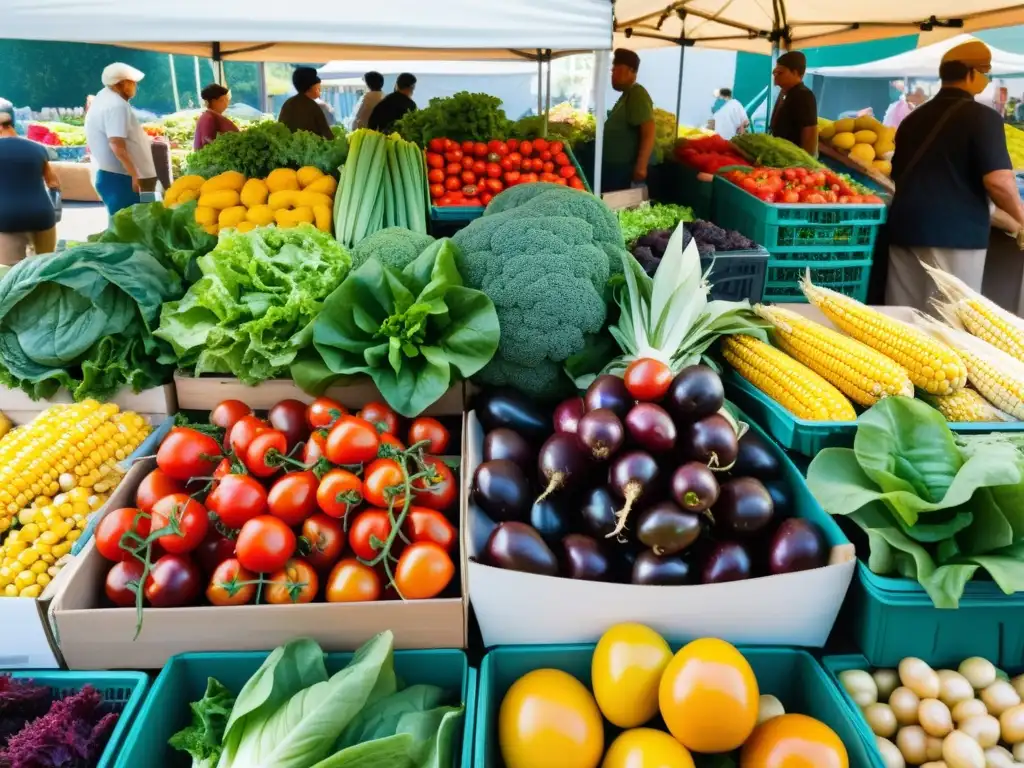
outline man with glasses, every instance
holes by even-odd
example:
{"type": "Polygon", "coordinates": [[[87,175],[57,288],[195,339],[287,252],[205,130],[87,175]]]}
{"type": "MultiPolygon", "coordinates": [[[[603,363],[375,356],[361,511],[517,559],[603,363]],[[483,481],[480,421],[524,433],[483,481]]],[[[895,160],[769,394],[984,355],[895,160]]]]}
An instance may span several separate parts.
{"type": "Polygon", "coordinates": [[[1009,221],[1009,229],[1024,233],[1024,213],[1006,143],[1002,118],[995,110],[974,100],[989,85],[987,74],[991,69],[991,52],[982,41],[973,40],[950,49],[942,58],[939,70],[942,87],[935,97],[913,110],[900,125],[896,135],[891,175],[896,187],[888,217],[889,261],[885,300],[888,305],[910,306],[926,312],[935,288],[921,263],[939,268],[958,277],[975,290],[981,290],[994,203],[1009,221]]]}

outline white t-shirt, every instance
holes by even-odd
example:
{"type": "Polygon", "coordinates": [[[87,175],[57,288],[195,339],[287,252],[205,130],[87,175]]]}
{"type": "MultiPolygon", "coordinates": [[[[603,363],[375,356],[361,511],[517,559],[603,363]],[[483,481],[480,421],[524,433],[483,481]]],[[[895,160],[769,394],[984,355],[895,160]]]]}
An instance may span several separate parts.
{"type": "Polygon", "coordinates": [[[735,99],[729,99],[713,116],[716,133],[724,139],[728,140],[734,137],[742,126],[749,120],[741,103],[735,99]]]}
{"type": "Polygon", "coordinates": [[[86,117],[85,124],[86,138],[94,169],[126,175],[127,171],[110,148],[109,141],[112,137],[125,139],[128,152],[141,178],[156,178],[155,164],[152,157],[151,140],[141,126],[128,101],[109,88],[105,88],[96,95],[86,117]]]}
{"type": "Polygon", "coordinates": [[[384,93],[381,91],[367,91],[361,98],[357,105],[354,116],[352,129],[367,128],[369,119],[374,109],[384,99],[384,93]]]}

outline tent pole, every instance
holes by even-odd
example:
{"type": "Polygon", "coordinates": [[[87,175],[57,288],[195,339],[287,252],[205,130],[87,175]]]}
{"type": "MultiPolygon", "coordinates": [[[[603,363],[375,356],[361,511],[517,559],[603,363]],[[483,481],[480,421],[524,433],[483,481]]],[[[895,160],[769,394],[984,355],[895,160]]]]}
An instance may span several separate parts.
{"type": "MultiPolygon", "coordinates": [[[[775,88],[773,78],[771,74],[766,99],[766,116],[765,133],[770,132],[772,113],[773,107],[775,100],[775,88]]],[[[773,73],[779,57],[780,51],[778,41],[773,42],[771,58],[772,71],[773,73]]]]}
{"type": "Polygon", "coordinates": [[[542,52],[539,48],[537,51],[538,74],[537,87],[537,113],[539,117],[542,114],[543,108],[543,56],[542,52]]]}
{"type": "Polygon", "coordinates": [[[173,98],[176,112],[181,110],[180,101],[180,97],[177,84],[176,76],[176,72],[173,54],[168,54],[169,67],[173,98]]]}
{"type": "Polygon", "coordinates": [[[549,118],[551,103],[551,76],[552,62],[551,53],[549,49],[548,53],[546,87],[546,102],[544,122],[543,127],[544,135],[546,138],[548,134],[549,118]]]}
{"type": "Polygon", "coordinates": [[[594,83],[596,135],[595,141],[594,177],[592,181],[593,189],[596,195],[601,196],[604,135],[604,130],[606,117],[605,102],[605,79],[610,66],[610,50],[595,51],[594,83]]]}
{"type": "Polygon", "coordinates": [[[194,72],[196,88],[196,108],[201,107],[201,98],[200,94],[202,89],[199,57],[195,56],[193,57],[194,63],[194,72]]]}
{"type": "Polygon", "coordinates": [[[675,120],[674,135],[678,136],[681,117],[681,109],[683,86],[684,62],[686,46],[680,40],[679,49],[679,64],[677,88],[677,100],[675,114],[675,120]]]}

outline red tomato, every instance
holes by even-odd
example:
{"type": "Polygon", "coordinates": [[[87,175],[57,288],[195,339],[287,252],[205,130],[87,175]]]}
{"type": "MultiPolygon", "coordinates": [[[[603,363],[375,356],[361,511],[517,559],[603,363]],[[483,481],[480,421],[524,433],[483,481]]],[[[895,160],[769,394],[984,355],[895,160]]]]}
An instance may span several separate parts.
{"type": "Polygon", "coordinates": [[[450,437],[449,431],[436,419],[429,417],[417,417],[409,428],[409,441],[411,445],[426,441],[425,451],[434,454],[443,454],[447,447],[450,437]]]}
{"type": "Polygon", "coordinates": [[[551,151],[553,155],[564,152],[564,143],[560,141],[551,141],[548,147],[549,151],[551,151]]]}
{"type": "Polygon", "coordinates": [[[461,179],[457,176],[451,176],[445,180],[445,189],[449,191],[453,191],[461,189],[462,183],[461,179]]]}
{"type": "Polygon", "coordinates": [[[571,164],[567,155],[563,152],[557,152],[553,157],[554,163],[559,166],[566,166],[571,164]]]}
{"type": "Polygon", "coordinates": [[[532,153],[534,148],[532,143],[528,140],[524,140],[519,143],[518,148],[519,153],[525,158],[530,156],[532,153]]]}
{"type": "Polygon", "coordinates": [[[320,481],[313,471],[290,472],[277,480],[271,488],[267,498],[270,514],[282,520],[290,526],[298,526],[317,511],[317,492],[320,481]]]}
{"type": "Polygon", "coordinates": [[[532,172],[524,175],[520,178],[522,183],[536,183],[538,180],[537,174],[532,172]]]}
{"type": "Polygon", "coordinates": [[[501,164],[492,163],[486,164],[485,171],[487,176],[492,179],[499,179],[503,172],[501,164]]]}
{"type": "Polygon", "coordinates": [[[244,462],[250,472],[258,477],[270,477],[280,469],[280,465],[277,460],[280,455],[287,455],[288,451],[287,439],[284,433],[278,430],[268,430],[256,436],[246,451],[244,462]]]}
{"type": "Polygon", "coordinates": [[[518,165],[513,162],[511,158],[506,156],[501,159],[499,166],[503,171],[507,171],[518,170],[518,165]]]}
{"type": "Polygon", "coordinates": [[[433,468],[434,472],[432,476],[413,481],[415,504],[443,511],[447,510],[458,498],[458,488],[452,471],[441,459],[435,456],[427,456],[424,461],[433,468]]]}
{"type": "Polygon", "coordinates": [[[574,189],[579,190],[585,190],[585,186],[582,180],[576,176],[572,176],[568,181],[569,186],[574,189]]]}
{"type": "Polygon", "coordinates": [[[474,142],[467,140],[461,143],[461,148],[464,153],[468,153],[472,154],[474,150],[474,142]]]}
{"type": "Polygon", "coordinates": [[[472,156],[467,155],[463,158],[461,162],[461,166],[463,170],[472,170],[475,163],[476,162],[472,156]]]}
{"type": "Polygon", "coordinates": [[[445,176],[456,176],[461,174],[463,167],[461,163],[451,163],[446,166],[445,171],[445,176]]]}
{"type": "Polygon", "coordinates": [[[546,150],[540,153],[540,159],[546,163],[553,161],[553,154],[549,151],[546,150]]]}
{"type": "Polygon", "coordinates": [[[429,541],[438,545],[449,552],[454,551],[458,541],[457,531],[454,527],[441,512],[423,507],[411,506],[408,512],[403,529],[410,541],[415,542],[429,541]]]}
{"type": "Polygon", "coordinates": [[[661,361],[650,358],[642,358],[632,362],[627,368],[624,375],[624,381],[626,388],[635,399],[644,402],[656,402],[661,400],[667,392],[673,379],[673,375],[669,366],[661,361]]]}
{"type": "MultiPolygon", "coordinates": [[[[470,197],[463,201],[462,205],[470,207],[482,207],[482,204],[479,198],[474,196],[470,197]]],[[[474,195],[479,191],[474,187],[468,187],[464,189],[472,190],[474,195]]]]}
{"type": "Polygon", "coordinates": [[[480,202],[485,206],[489,204],[493,199],[494,195],[489,192],[485,192],[480,195],[480,202]]]}
{"type": "Polygon", "coordinates": [[[364,497],[369,504],[378,507],[387,508],[393,504],[395,508],[400,508],[404,503],[404,497],[401,493],[404,483],[404,476],[398,462],[390,458],[379,458],[370,463],[365,469],[364,478],[364,497]]]}
{"type": "Polygon", "coordinates": [[[404,599],[431,599],[440,594],[449,584],[454,574],[454,564],[445,549],[432,542],[416,542],[407,547],[399,559],[394,578],[396,587],[404,599]]]}
{"type": "Polygon", "coordinates": [[[446,194],[436,200],[435,205],[442,207],[453,205],[453,200],[449,194],[446,194]]]}
{"type": "Polygon", "coordinates": [[[323,512],[334,518],[343,518],[353,509],[362,504],[364,498],[363,494],[364,490],[362,480],[351,472],[341,469],[332,469],[323,476],[318,485],[316,497],[318,505],[323,512]]]}
{"type": "MultiPolygon", "coordinates": [[[[232,460],[225,458],[220,461],[220,462],[214,471],[212,477],[217,482],[233,472],[232,460]]],[[[183,488],[181,492],[186,491],[183,488]]]]}
{"type": "Polygon", "coordinates": [[[568,165],[570,166],[563,166],[559,168],[559,175],[560,177],[568,179],[576,177],[577,172],[574,166],[568,165]]]}
{"type": "Polygon", "coordinates": [[[533,141],[533,146],[536,151],[540,152],[547,151],[549,147],[548,141],[543,138],[538,138],[533,141]]]}
{"type": "Polygon", "coordinates": [[[307,406],[303,402],[293,399],[286,399],[274,405],[270,410],[267,418],[272,428],[283,432],[287,439],[287,446],[289,452],[299,443],[306,439],[310,431],[306,421],[307,406]]]}
{"type": "Polygon", "coordinates": [[[445,139],[441,138],[432,138],[428,143],[429,150],[436,153],[443,152],[446,148],[445,139]]]}
{"type": "Polygon", "coordinates": [[[515,164],[516,169],[519,169],[522,163],[523,159],[523,155],[517,152],[511,152],[508,156],[511,161],[515,164]]]}
{"type": "Polygon", "coordinates": [[[212,575],[206,590],[206,597],[213,606],[229,606],[244,605],[251,602],[256,593],[256,584],[244,583],[255,581],[255,575],[241,566],[237,559],[231,558],[220,563],[212,575]]]}
{"type": "Polygon", "coordinates": [[[519,146],[519,139],[509,139],[505,142],[510,153],[518,150],[519,146]]]}
{"type": "Polygon", "coordinates": [[[297,543],[296,536],[288,525],[278,518],[268,515],[264,515],[251,519],[242,527],[236,540],[236,550],[238,561],[244,567],[256,573],[270,573],[280,570],[293,555],[297,543]]]}
{"type": "Polygon", "coordinates": [[[808,204],[822,204],[826,201],[823,195],[819,193],[811,193],[806,196],[804,202],[808,204]]]}
{"type": "Polygon", "coordinates": [[[376,459],[380,444],[379,435],[373,424],[362,418],[348,416],[339,421],[328,433],[325,453],[328,460],[336,465],[356,465],[365,463],[376,459]]]}
{"type": "Polygon", "coordinates": [[[142,511],[147,513],[151,512],[153,506],[161,497],[175,493],[184,493],[186,489],[183,483],[171,477],[158,468],[150,472],[140,483],[136,492],[136,506],[142,511]]]}
{"type": "Polygon", "coordinates": [[[130,531],[139,537],[140,541],[125,541],[130,546],[135,547],[148,536],[151,528],[151,522],[149,518],[141,516],[139,508],[120,508],[109,512],[100,521],[95,530],[96,548],[102,556],[111,561],[125,561],[134,558],[129,551],[121,547],[122,536],[130,531]]]}
{"type": "Polygon", "coordinates": [[[555,171],[555,165],[552,161],[547,161],[543,162],[542,169],[544,173],[551,174],[555,171]]]}
{"type": "Polygon", "coordinates": [[[488,142],[488,147],[490,151],[497,154],[502,157],[506,156],[509,151],[508,145],[503,141],[495,139],[488,142]]]}
{"type": "Polygon", "coordinates": [[[882,204],[883,200],[875,194],[871,194],[863,196],[863,203],[868,204],[882,204]]]}
{"type": "Polygon", "coordinates": [[[445,158],[448,163],[459,163],[463,158],[463,151],[455,146],[445,153],[445,158]]]}
{"type": "Polygon", "coordinates": [[[485,157],[488,153],[488,145],[483,142],[476,142],[473,146],[473,153],[476,157],[481,158],[485,157]]]}
{"type": "Polygon", "coordinates": [[[133,584],[137,589],[141,589],[141,582],[144,566],[138,559],[133,559],[115,563],[108,571],[105,582],[105,592],[108,598],[118,607],[131,607],[136,605],[136,591],[131,588],[133,584]]]}
{"type": "Polygon", "coordinates": [[[476,176],[473,171],[464,171],[461,175],[462,182],[466,185],[470,185],[476,183],[476,176]]]}
{"type": "Polygon", "coordinates": [[[374,601],[380,598],[382,587],[380,578],[374,569],[354,559],[349,558],[341,561],[336,564],[329,575],[325,589],[325,598],[327,602],[353,602],[374,601]]]}
{"type": "Polygon", "coordinates": [[[168,553],[176,555],[184,554],[196,549],[205,538],[209,525],[207,508],[186,494],[173,494],[158,501],[152,510],[151,532],[155,534],[158,530],[174,526],[181,533],[169,532],[157,538],[157,543],[168,553]]]}
{"type": "Polygon", "coordinates": [[[428,173],[428,181],[433,184],[443,183],[445,176],[445,172],[441,169],[431,169],[428,173]]]}
{"type": "Polygon", "coordinates": [[[159,468],[172,478],[184,481],[199,477],[209,477],[222,456],[221,447],[213,437],[186,427],[176,427],[171,430],[158,449],[156,460],[159,468]]]}
{"type": "Polygon", "coordinates": [[[205,574],[212,575],[219,564],[226,560],[234,557],[235,543],[234,539],[223,536],[214,526],[210,526],[202,542],[191,554],[205,574]]]}
{"type": "Polygon", "coordinates": [[[430,194],[432,198],[436,200],[443,197],[445,189],[443,184],[440,183],[430,184],[430,194]]]}
{"type": "Polygon", "coordinates": [[[338,419],[348,413],[347,409],[332,399],[324,397],[318,397],[307,407],[307,423],[312,430],[328,428],[338,419]]]}
{"type": "Polygon", "coordinates": [[[442,139],[444,143],[444,148],[446,152],[459,147],[458,143],[446,138],[442,139]]]}
{"type": "Polygon", "coordinates": [[[268,424],[255,416],[245,416],[234,425],[226,437],[226,445],[238,458],[244,460],[247,451],[253,440],[260,434],[270,428],[268,424]]]}
{"type": "Polygon", "coordinates": [[[500,180],[495,178],[488,178],[485,183],[486,189],[488,190],[493,194],[501,192],[504,188],[504,186],[500,180]]]}
{"type": "Polygon", "coordinates": [[[385,432],[386,433],[380,433],[380,437],[382,449],[378,453],[379,456],[385,457],[391,455],[383,450],[383,446],[386,445],[390,446],[398,451],[404,451],[406,446],[396,437],[393,434],[385,432]]]}
{"type": "Polygon", "coordinates": [[[368,421],[380,432],[386,432],[394,435],[398,435],[399,423],[399,419],[395,411],[385,404],[380,402],[370,402],[363,406],[363,408],[358,412],[357,416],[368,421]]]}
{"type": "Polygon", "coordinates": [[[516,184],[520,182],[521,174],[519,171],[511,171],[504,174],[504,178],[507,185],[511,186],[516,184]]]}
{"type": "Polygon", "coordinates": [[[800,203],[800,197],[799,193],[794,190],[786,190],[783,194],[781,198],[780,202],[788,204],[800,203]]]}
{"type": "Polygon", "coordinates": [[[220,403],[211,411],[209,419],[210,423],[223,429],[228,430],[241,418],[252,413],[251,408],[243,402],[236,400],[225,400],[220,403]]]}
{"type": "Polygon", "coordinates": [[[312,432],[309,439],[304,446],[301,459],[304,464],[311,465],[324,456],[326,445],[326,430],[317,430],[312,432]]]}
{"type": "Polygon", "coordinates": [[[332,567],[339,559],[344,549],[346,538],[341,522],[334,518],[322,513],[316,513],[302,523],[301,534],[307,543],[309,548],[307,559],[314,567],[323,570],[332,567]]]}
{"type": "Polygon", "coordinates": [[[254,517],[267,513],[267,493],[262,484],[251,475],[229,474],[223,478],[216,484],[207,497],[206,502],[207,509],[215,513],[227,528],[237,530],[246,522],[254,517]]]}
{"type": "Polygon", "coordinates": [[[153,565],[144,584],[144,596],[153,607],[179,607],[191,602],[197,597],[201,589],[202,578],[198,568],[188,557],[174,554],[167,554],[158,559],[153,565]]]}
{"type": "Polygon", "coordinates": [[[312,602],[316,597],[319,587],[319,578],[311,564],[304,560],[297,558],[289,561],[284,567],[273,574],[270,578],[270,584],[266,594],[267,602],[271,604],[302,604],[312,602]]]}
{"type": "Polygon", "coordinates": [[[432,169],[443,169],[445,163],[445,159],[441,154],[427,153],[426,161],[429,168],[432,169]]]}
{"type": "Polygon", "coordinates": [[[388,539],[391,531],[391,525],[389,515],[385,510],[369,508],[358,514],[352,524],[349,533],[349,546],[357,557],[365,561],[372,561],[379,553],[380,549],[388,539]]]}

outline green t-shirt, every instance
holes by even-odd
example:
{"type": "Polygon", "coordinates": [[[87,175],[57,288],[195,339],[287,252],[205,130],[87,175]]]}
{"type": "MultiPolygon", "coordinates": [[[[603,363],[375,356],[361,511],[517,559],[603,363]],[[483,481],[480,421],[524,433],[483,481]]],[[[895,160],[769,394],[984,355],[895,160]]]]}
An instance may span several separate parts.
{"type": "Polygon", "coordinates": [[[605,134],[603,156],[605,164],[612,166],[627,166],[631,169],[635,164],[640,146],[640,134],[639,127],[644,123],[654,119],[654,111],[652,99],[644,87],[635,83],[623,92],[609,114],[605,126],[605,134]]]}

